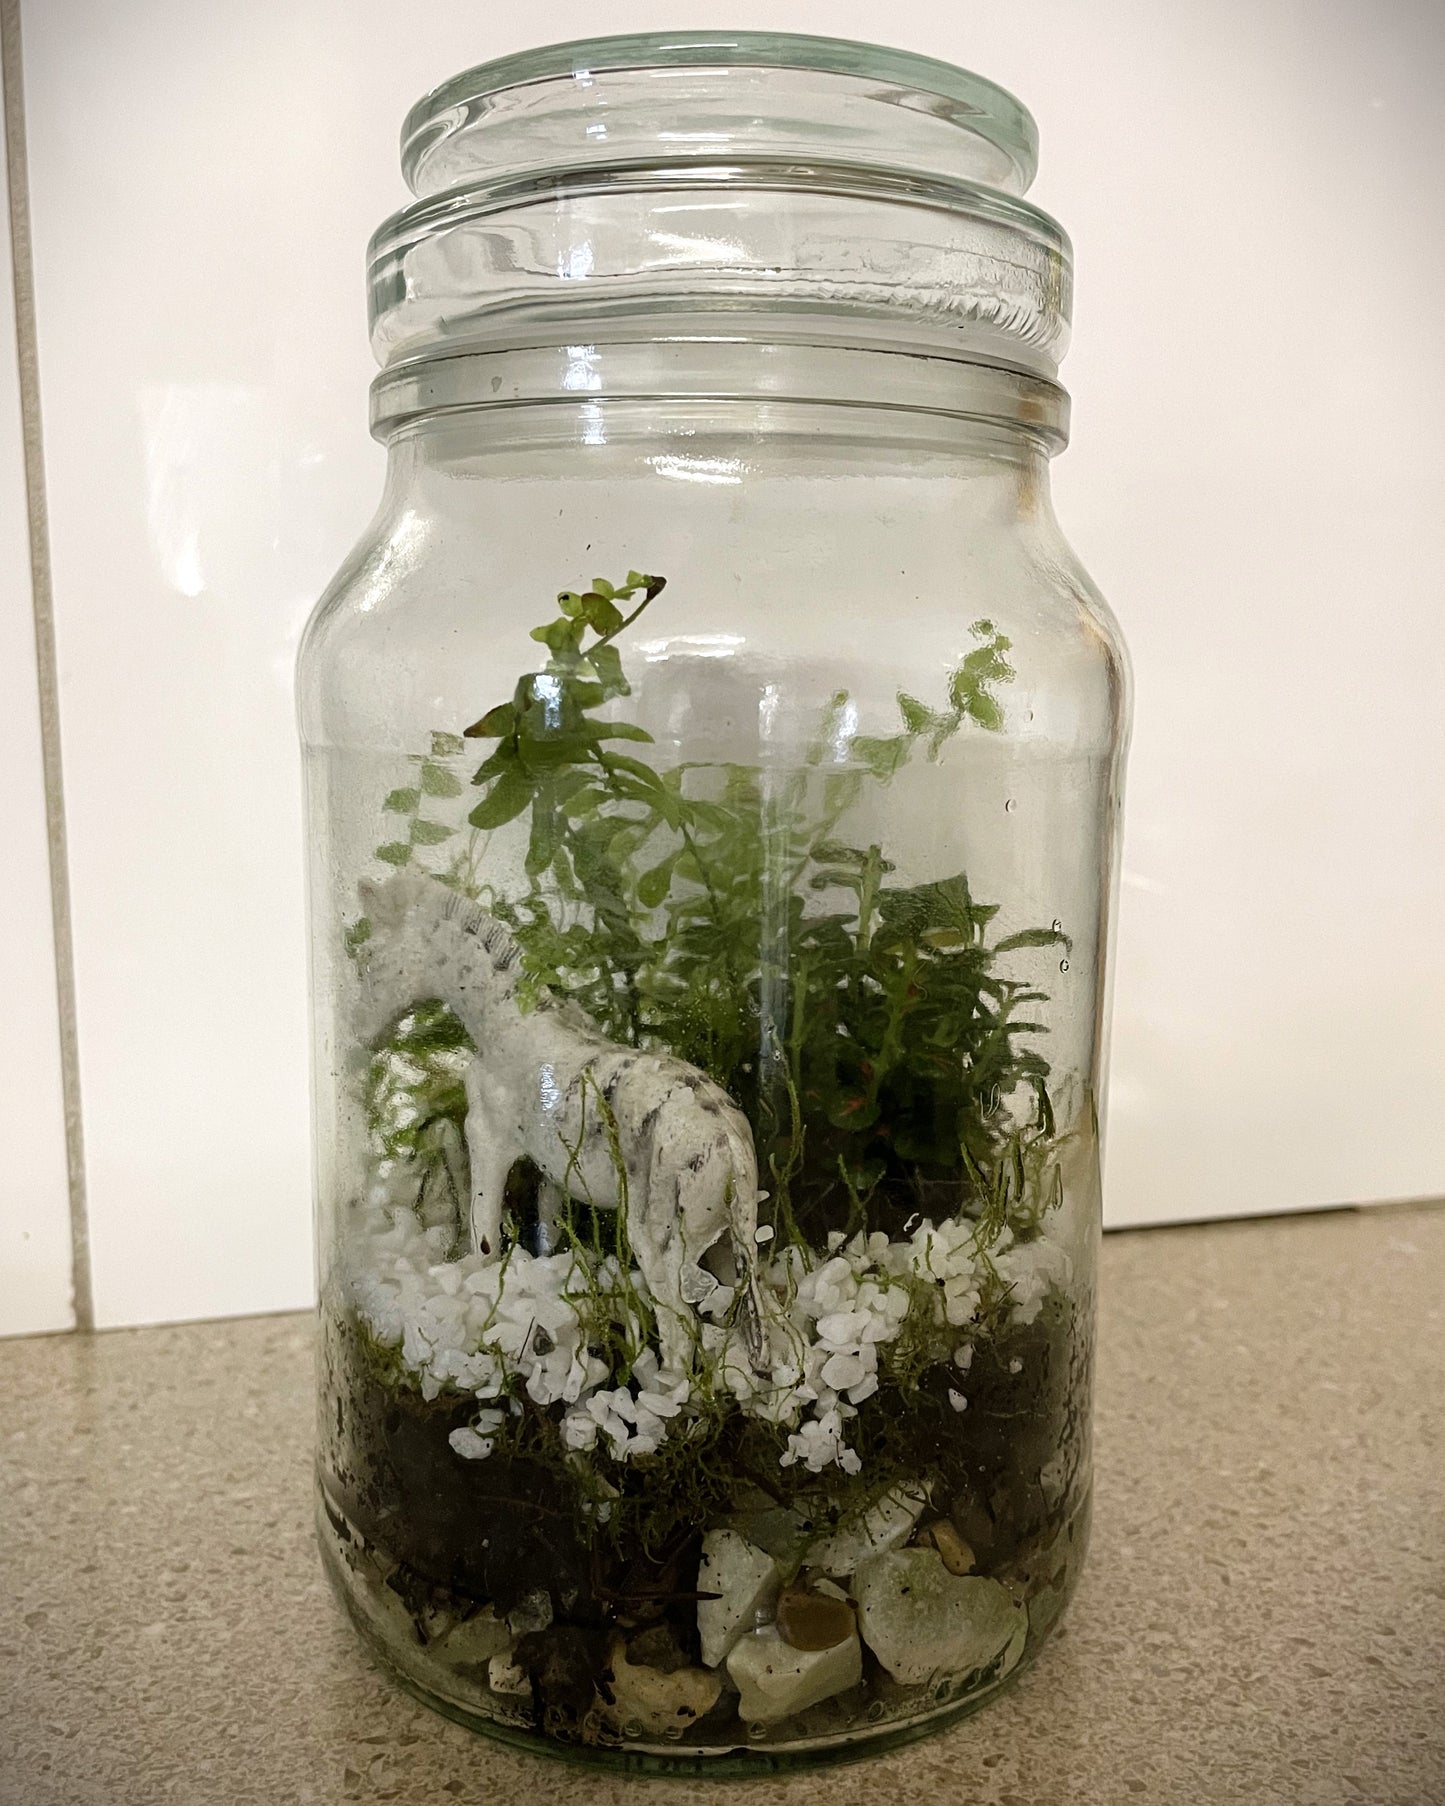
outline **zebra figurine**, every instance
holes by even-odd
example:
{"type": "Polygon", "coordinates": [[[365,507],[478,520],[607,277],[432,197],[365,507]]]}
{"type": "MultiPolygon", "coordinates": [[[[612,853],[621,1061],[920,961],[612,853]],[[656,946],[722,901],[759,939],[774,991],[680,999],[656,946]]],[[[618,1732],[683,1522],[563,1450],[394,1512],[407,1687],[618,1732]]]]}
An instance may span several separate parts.
{"type": "Polygon", "coordinates": [[[757,1248],[757,1163],[750,1125],[730,1096],[701,1070],[679,1059],[615,1043],[579,1007],[541,990],[525,1009],[519,1000],[520,948],[503,922],[436,879],[401,874],[383,883],[362,882],[362,898],[372,932],[361,951],[360,1038],[369,1046],[403,1011],[434,998],[454,1011],[477,1050],[463,1078],[468,1106],[464,1129],[471,1174],[470,1230],[473,1247],[485,1256],[500,1256],[504,1191],[508,1173],[519,1156],[531,1159],[554,1199],[574,1194],[595,1208],[624,1208],[627,1239],[655,1304],[664,1367],[686,1373],[697,1331],[696,1305],[708,1298],[723,1273],[739,1287],[739,1315],[753,1367],[766,1371],[765,1318],[757,1248]]]}

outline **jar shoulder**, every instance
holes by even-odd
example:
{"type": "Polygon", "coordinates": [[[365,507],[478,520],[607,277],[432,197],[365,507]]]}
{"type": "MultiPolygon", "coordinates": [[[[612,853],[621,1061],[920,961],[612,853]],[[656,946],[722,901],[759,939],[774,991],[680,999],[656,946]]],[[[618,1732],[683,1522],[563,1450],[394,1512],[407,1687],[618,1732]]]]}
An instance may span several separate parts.
{"type": "Polygon", "coordinates": [[[1117,736],[1128,711],[1129,662],[1118,621],[1057,524],[1045,497],[1026,512],[969,506],[977,497],[904,484],[864,502],[818,487],[789,512],[766,492],[664,510],[672,495],[569,482],[543,485],[479,482],[431,507],[403,494],[382,508],[318,604],[304,636],[299,667],[303,727],[322,738],[336,710],[352,716],[370,692],[375,711],[390,717],[466,710],[546,659],[533,633],[557,616],[557,593],[644,569],[667,579],[667,588],[621,646],[652,668],[711,670],[728,661],[742,682],[785,680],[822,696],[847,687],[864,710],[893,711],[900,690],[928,700],[986,637],[1002,638],[1011,668],[1010,711],[1036,718],[1067,712],[1077,737],[1117,736]]]}

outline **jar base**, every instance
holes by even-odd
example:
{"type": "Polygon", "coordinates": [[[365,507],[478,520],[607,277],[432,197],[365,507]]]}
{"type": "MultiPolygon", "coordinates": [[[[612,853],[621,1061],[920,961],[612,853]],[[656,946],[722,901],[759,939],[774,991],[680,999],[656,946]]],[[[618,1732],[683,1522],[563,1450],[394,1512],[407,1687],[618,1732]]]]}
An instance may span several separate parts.
{"type": "Polygon", "coordinates": [[[382,1600],[392,1599],[379,1575],[365,1572],[372,1564],[361,1535],[350,1527],[340,1535],[337,1513],[319,1487],[317,1522],[323,1568],[333,1589],[374,1660],[411,1695],[442,1716],[505,1745],[574,1765],[654,1777],[711,1776],[729,1778],[777,1774],[833,1765],[883,1753],[940,1733],[991,1702],[1031,1664],[1063,1614],[1081,1569],[1088,1542],[1089,1502],[1086,1498],[1070,1519],[1065,1533],[1071,1552],[1061,1580],[1028,1603],[1029,1632],[1020,1651],[1001,1673],[996,1664],[976,1674],[942,1680],[927,1688],[896,1689],[914,1696],[914,1710],[900,1697],[892,1716],[885,1701],[875,1697],[866,1711],[878,1714],[844,1728],[811,1735],[788,1734],[781,1726],[767,1728],[787,1736],[787,1742],[739,1744],[735,1738],[684,1743],[600,1734],[595,1741],[566,1741],[543,1734],[526,1721],[533,1709],[530,1694],[518,1700],[515,1719],[509,1720],[505,1704],[482,1710],[483,1686],[458,1676],[454,1691],[446,1685],[447,1668],[414,1638],[397,1634],[400,1606],[388,1612],[382,1600]]]}

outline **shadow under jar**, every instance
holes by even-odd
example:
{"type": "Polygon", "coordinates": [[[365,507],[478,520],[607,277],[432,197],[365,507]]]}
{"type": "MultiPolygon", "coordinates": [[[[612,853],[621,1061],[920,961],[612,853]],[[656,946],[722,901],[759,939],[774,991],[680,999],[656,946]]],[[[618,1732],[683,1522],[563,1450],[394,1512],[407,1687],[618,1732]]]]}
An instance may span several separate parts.
{"type": "Polygon", "coordinates": [[[928,59],[823,39],[695,33],[554,47],[471,70],[424,100],[405,123],[403,168],[417,198],[372,240],[373,426],[389,451],[381,510],[310,623],[299,679],[308,789],[321,1321],[319,1523],[326,1566],[366,1639],[408,1686],[452,1717],[525,1746],[652,1771],[771,1769],[860,1753],[941,1725],[985,1699],[1040,1647],[1073,1588],[1085,1550],[1106,963],[1128,699],[1120,635],[1053,520],[1047,460],[1064,442],[1069,247],[1060,227],[1021,198],[1035,168],[1033,121],[991,83],[928,59]]]}

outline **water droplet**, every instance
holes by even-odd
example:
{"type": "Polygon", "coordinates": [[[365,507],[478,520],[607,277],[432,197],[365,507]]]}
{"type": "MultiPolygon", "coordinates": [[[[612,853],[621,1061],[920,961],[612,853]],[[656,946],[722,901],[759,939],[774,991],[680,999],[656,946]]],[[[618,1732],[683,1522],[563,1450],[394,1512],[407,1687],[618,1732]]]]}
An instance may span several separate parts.
{"type": "Polygon", "coordinates": [[[753,1238],[757,1244],[765,1244],[772,1240],[775,1232],[773,1226],[764,1224],[758,1227],[753,1238]]]}
{"type": "Polygon", "coordinates": [[[1010,798],[1005,801],[1004,809],[1006,813],[1015,813],[1017,806],[1016,799],[1010,798]]]}
{"type": "Polygon", "coordinates": [[[1054,933],[1061,933],[1063,929],[1062,921],[1058,918],[1054,918],[1051,926],[1054,933]]]}
{"type": "Polygon", "coordinates": [[[1069,969],[1069,962],[1067,958],[1060,960],[1059,967],[1060,972],[1065,974],[1069,969]]]}

